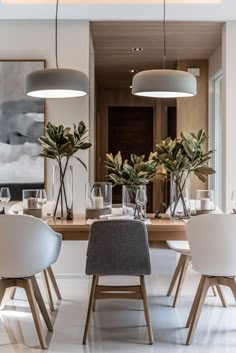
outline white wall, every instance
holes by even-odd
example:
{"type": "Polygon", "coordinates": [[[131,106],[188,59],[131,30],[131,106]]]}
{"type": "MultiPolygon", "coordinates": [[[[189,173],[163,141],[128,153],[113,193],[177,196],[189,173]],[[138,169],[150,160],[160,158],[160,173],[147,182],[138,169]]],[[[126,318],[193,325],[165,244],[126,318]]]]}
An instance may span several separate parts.
{"type": "MultiPolygon", "coordinates": [[[[0,21],[0,59],[46,59],[46,63],[47,67],[55,67],[55,58],[54,21],[0,21]]],[[[89,76],[89,23],[86,21],[59,21],[58,30],[58,52],[59,66],[78,69],[84,72],[89,76]]],[[[55,123],[61,123],[68,126],[72,126],[82,120],[89,126],[89,97],[81,97],[83,98],[65,99],[59,99],[47,100],[46,105],[46,120],[55,123]]],[[[86,248],[86,242],[69,242],[63,244],[63,248],[58,262],[55,266],[56,273],[64,274],[71,274],[84,273],[84,264],[86,248]]],[[[77,161],[74,161],[74,203],[76,212],[84,210],[85,190],[85,184],[88,179],[88,173],[79,165],[77,161]]],[[[51,163],[47,163],[47,173],[46,178],[48,191],[51,191],[52,179],[52,167],[51,163]]],[[[89,151],[84,151],[79,155],[88,166],[89,160],[89,151]]]]}
{"type": "Polygon", "coordinates": [[[212,79],[222,68],[222,46],[220,45],[214,52],[209,59],[209,67],[208,71],[209,75],[209,79],[212,79]]]}
{"type": "Polygon", "coordinates": [[[236,21],[228,21],[224,26],[222,40],[222,49],[223,87],[223,162],[223,207],[225,211],[230,212],[231,210],[231,195],[232,189],[236,189],[236,161],[235,152],[236,130],[236,105],[235,92],[236,72],[235,67],[236,47],[235,43],[236,33],[236,21]]]}

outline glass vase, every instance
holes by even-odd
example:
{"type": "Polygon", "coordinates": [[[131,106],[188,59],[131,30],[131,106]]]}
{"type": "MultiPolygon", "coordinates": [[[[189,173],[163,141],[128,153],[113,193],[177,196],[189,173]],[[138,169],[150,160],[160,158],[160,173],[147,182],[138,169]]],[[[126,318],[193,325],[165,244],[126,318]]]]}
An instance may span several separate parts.
{"type": "Polygon", "coordinates": [[[215,191],[213,190],[196,190],[196,213],[197,215],[202,214],[212,213],[215,209],[216,208],[215,201],[215,191]]]}
{"type": "Polygon", "coordinates": [[[145,219],[146,217],[146,206],[147,200],[146,185],[122,185],[122,208],[123,214],[134,216],[134,218],[141,219],[145,219]]]}
{"type": "Polygon", "coordinates": [[[173,218],[189,218],[190,216],[190,203],[191,185],[190,174],[187,172],[181,172],[179,173],[171,173],[170,188],[170,216],[173,218]]]}
{"type": "Polygon", "coordinates": [[[91,182],[86,185],[86,218],[89,219],[96,219],[101,217],[102,216],[107,215],[112,213],[112,183],[108,182],[91,182]]]}
{"type": "Polygon", "coordinates": [[[53,216],[60,219],[73,220],[73,167],[68,164],[65,170],[65,166],[59,167],[59,165],[55,165],[53,169],[53,183],[52,194],[53,198],[54,208],[53,216]]]}

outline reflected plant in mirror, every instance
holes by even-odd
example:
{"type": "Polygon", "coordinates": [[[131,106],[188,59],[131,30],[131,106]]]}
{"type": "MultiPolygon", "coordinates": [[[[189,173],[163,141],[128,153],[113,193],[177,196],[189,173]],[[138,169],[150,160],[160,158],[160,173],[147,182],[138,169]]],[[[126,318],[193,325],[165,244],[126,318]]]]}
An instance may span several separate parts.
{"type": "Polygon", "coordinates": [[[161,166],[159,166],[155,157],[156,153],[151,152],[147,160],[145,160],[145,155],[138,156],[134,154],[130,154],[130,159],[123,160],[120,150],[116,155],[111,154],[106,154],[106,159],[105,163],[109,173],[108,178],[113,184],[113,186],[122,185],[122,205],[123,213],[136,217],[140,219],[145,219],[147,197],[146,192],[146,186],[148,183],[157,179],[162,179],[165,171],[161,166]],[[140,191],[142,191],[142,201],[141,199],[140,191]]]}
{"type": "Polygon", "coordinates": [[[145,155],[138,156],[134,154],[130,154],[130,160],[124,160],[123,162],[122,156],[120,151],[115,155],[111,154],[106,154],[106,158],[105,165],[109,172],[108,179],[115,185],[143,185],[147,184],[157,178],[161,178],[162,176],[163,169],[159,167],[157,161],[155,157],[156,153],[151,152],[147,160],[145,162],[145,155]]]}
{"type": "Polygon", "coordinates": [[[64,209],[63,205],[65,202],[66,219],[69,220],[73,219],[73,211],[71,206],[69,206],[68,201],[66,190],[65,176],[69,165],[69,160],[73,157],[87,170],[86,164],[75,154],[80,150],[85,150],[91,147],[92,145],[89,141],[89,132],[84,122],[81,120],[77,127],[74,123],[73,131],[70,127],[65,127],[62,125],[57,126],[49,122],[48,123],[45,129],[45,136],[39,137],[39,141],[43,149],[39,156],[55,160],[58,164],[60,176],[60,183],[57,196],[56,201],[54,212],[54,218],[56,215],[59,202],[61,207],[60,212],[60,218],[64,218],[64,209]]]}

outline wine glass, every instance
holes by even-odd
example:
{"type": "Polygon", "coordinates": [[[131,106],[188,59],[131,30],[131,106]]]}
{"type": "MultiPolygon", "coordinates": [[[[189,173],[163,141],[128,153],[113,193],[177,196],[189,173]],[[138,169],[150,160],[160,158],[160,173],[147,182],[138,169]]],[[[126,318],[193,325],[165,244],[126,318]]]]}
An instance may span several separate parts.
{"type": "Polygon", "coordinates": [[[236,190],[235,188],[232,192],[231,198],[232,206],[233,213],[236,213],[236,190]]]}
{"type": "Polygon", "coordinates": [[[36,197],[38,205],[42,208],[44,204],[48,203],[47,202],[47,194],[45,189],[38,189],[36,193],[36,197]]]}
{"type": "Polygon", "coordinates": [[[0,200],[3,204],[3,213],[5,213],[5,208],[4,206],[9,202],[11,198],[10,191],[8,187],[2,187],[0,191],[0,200]]]}
{"type": "Polygon", "coordinates": [[[139,187],[136,192],[135,203],[136,201],[138,216],[137,214],[137,218],[145,220],[143,219],[147,218],[145,216],[145,208],[147,201],[146,191],[145,188],[139,187]]]}

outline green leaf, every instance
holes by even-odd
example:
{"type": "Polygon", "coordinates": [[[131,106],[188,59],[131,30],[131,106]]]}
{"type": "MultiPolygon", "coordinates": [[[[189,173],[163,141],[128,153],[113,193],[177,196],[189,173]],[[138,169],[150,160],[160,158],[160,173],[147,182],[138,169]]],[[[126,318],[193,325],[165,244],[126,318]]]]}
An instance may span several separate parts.
{"type": "Polygon", "coordinates": [[[87,166],[86,165],[79,157],[73,156],[75,158],[83,165],[86,171],[87,171],[87,166]]]}

